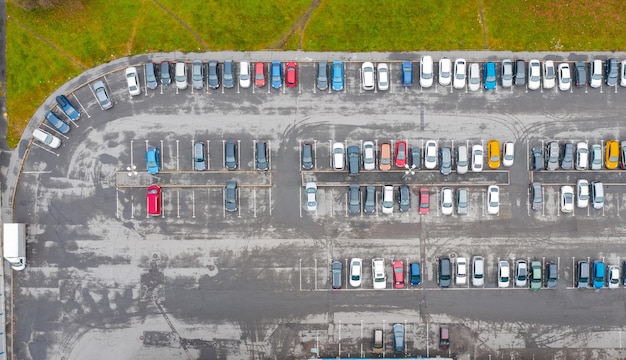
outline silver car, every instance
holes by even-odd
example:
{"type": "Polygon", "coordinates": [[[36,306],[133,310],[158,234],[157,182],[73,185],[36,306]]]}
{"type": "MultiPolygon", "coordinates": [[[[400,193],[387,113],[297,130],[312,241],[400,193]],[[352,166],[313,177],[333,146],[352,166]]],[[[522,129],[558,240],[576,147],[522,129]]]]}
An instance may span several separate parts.
{"type": "Polygon", "coordinates": [[[505,59],[502,61],[501,70],[501,77],[502,87],[511,87],[513,82],[513,64],[511,60],[509,59],[505,59]]]}
{"type": "Polygon", "coordinates": [[[97,81],[93,83],[93,90],[98,101],[103,110],[109,109],[113,107],[113,105],[106,89],[104,82],[100,80],[97,81]]]}
{"type": "Polygon", "coordinates": [[[376,165],[374,143],[371,141],[365,141],[363,144],[363,166],[364,170],[374,170],[376,165]]]}
{"type": "Polygon", "coordinates": [[[590,169],[593,170],[599,170],[602,168],[602,164],[603,160],[602,157],[602,146],[598,144],[594,144],[591,146],[590,157],[590,169]]]}
{"type": "Polygon", "coordinates": [[[204,68],[203,64],[201,60],[194,60],[192,64],[192,84],[194,89],[198,90],[202,89],[204,84],[203,69],[204,68]]]}
{"type": "Polygon", "coordinates": [[[467,173],[469,166],[469,161],[468,150],[466,145],[461,145],[457,147],[457,155],[456,159],[457,171],[458,174],[463,174],[467,173]]]}
{"type": "Polygon", "coordinates": [[[547,151],[548,157],[548,161],[546,169],[549,170],[557,170],[559,167],[559,154],[560,150],[559,145],[557,141],[553,141],[549,143],[548,142],[547,151]]]}
{"type": "Polygon", "coordinates": [[[469,201],[468,192],[467,188],[460,188],[456,190],[456,211],[458,215],[466,215],[468,214],[469,206],[469,201]]]}

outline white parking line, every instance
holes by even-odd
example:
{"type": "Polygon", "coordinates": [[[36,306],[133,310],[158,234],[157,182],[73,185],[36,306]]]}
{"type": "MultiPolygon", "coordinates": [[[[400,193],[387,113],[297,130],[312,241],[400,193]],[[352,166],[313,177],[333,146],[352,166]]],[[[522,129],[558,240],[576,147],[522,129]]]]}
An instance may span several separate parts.
{"type": "Polygon", "coordinates": [[[195,191],[196,190],[192,189],[192,218],[194,218],[196,217],[195,212],[195,191]]]}
{"type": "Polygon", "coordinates": [[[207,170],[210,170],[210,162],[211,158],[210,153],[210,140],[207,139],[206,141],[207,159],[207,170]]]}
{"type": "Polygon", "coordinates": [[[177,198],[177,218],[180,218],[180,191],[178,190],[176,190],[177,198]]]}
{"type": "Polygon", "coordinates": [[[176,170],[179,171],[179,140],[176,140],[176,170]]]}
{"type": "Polygon", "coordinates": [[[134,217],[134,196],[135,195],[131,194],[131,219],[135,218],[134,217]]]}
{"type": "Polygon", "coordinates": [[[299,211],[300,217],[303,217],[302,212],[302,188],[300,185],[299,190],[299,211]]]}
{"type": "Polygon", "coordinates": [[[272,195],[272,190],[270,187],[269,192],[269,214],[271,217],[272,213],[272,198],[271,193],[272,195]]]}
{"type": "Polygon", "coordinates": [[[194,170],[194,151],[195,141],[193,138],[191,141],[191,169],[194,170]]]}
{"type": "Polygon", "coordinates": [[[78,99],[75,94],[72,94],[73,97],[80,106],[85,114],[86,114],[88,118],[92,117],[90,115],[83,106],[81,102],[78,99]]]}
{"type": "Polygon", "coordinates": [[[253,209],[254,207],[253,217],[257,217],[256,200],[256,188],[253,188],[253,209]]]}

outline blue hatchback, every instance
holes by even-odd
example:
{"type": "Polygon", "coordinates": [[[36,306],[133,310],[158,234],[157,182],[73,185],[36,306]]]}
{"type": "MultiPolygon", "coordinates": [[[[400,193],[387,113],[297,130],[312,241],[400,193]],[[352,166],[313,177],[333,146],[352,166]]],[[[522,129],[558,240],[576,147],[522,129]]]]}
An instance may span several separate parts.
{"type": "Polygon", "coordinates": [[[603,288],[605,283],[605,264],[601,261],[598,260],[593,262],[592,273],[593,288],[599,289],[603,288]]]}
{"type": "Polygon", "coordinates": [[[158,173],[160,169],[159,164],[159,151],[157,147],[151,147],[153,146],[149,147],[146,153],[146,159],[147,169],[150,174],[154,175],[158,173]]]}
{"type": "Polygon", "coordinates": [[[484,64],[483,74],[484,72],[484,89],[487,90],[494,90],[496,86],[496,70],[495,63],[491,62],[488,62],[484,64]]]}
{"type": "Polygon", "coordinates": [[[344,73],[343,63],[340,61],[334,61],[332,64],[332,89],[335,91],[342,91],[344,86],[344,80],[343,71],[344,73]]]}
{"type": "Polygon", "coordinates": [[[282,66],[280,62],[278,61],[273,61],[271,64],[271,86],[276,89],[277,89],[281,88],[282,84],[282,66]]]}
{"type": "Polygon", "coordinates": [[[410,266],[410,281],[411,285],[418,285],[421,283],[421,279],[420,264],[418,263],[411,263],[410,266]]]}
{"type": "Polygon", "coordinates": [[[51,111],[48,111],[45,116],[46,120],[54,127],[60,132],[64,134],[69,133],[70,129],[69,125],[60,119],[56,114],[51,111]]]}
{"type": "Polygon", "coordinates": [[[59,106],[68,117],[70,120],[75,121],[79,119],[81,114],[80,113],[73,105],[65,95],[60,95],[56,97],[56,101],[59,106]]]}
{"type": "Polygon", "coordinates": [[[402,63],[402,85],[405,87],[410,87],[413,85],[412,74],[412,64],[410,61],[406,61],[402,63]]]}

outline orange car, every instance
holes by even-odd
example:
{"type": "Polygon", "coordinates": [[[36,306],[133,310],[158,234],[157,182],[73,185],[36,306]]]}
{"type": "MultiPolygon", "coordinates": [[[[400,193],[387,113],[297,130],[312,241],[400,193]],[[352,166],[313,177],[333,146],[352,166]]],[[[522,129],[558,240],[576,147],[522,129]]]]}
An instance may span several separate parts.
{"type": "Polygon", "coordinates": [[[501,160],[500,157],[500,145],[499,141],[495,140],[490,140],[487,147],[488,149],[488,164],[491,169],[495,169],[499,168],[501,160]]]}
{"type": "Polygon", "coordinates": [[[617,140],[607,140],[605,148],[605,165],[607,169],[616,169],[618,164],[619,154],[619,144],[617,140]]]}
{"type": "Polygon", "coordinates": [[[392,160],[391,155],[391,144],[389,143],[382,143],[380,146],[379,168],[383,171],[387,171],[391,169],[391,164],[392,160]]]}

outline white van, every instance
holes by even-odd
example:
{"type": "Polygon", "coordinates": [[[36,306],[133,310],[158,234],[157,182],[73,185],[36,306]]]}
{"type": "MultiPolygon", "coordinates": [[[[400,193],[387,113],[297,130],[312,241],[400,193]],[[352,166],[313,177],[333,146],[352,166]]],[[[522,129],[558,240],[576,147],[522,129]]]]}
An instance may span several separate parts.
{"type": "Polygon", "coordinates": [[[187,68],[185,63],[183,62],[178,62],[176,63],[175,72],[175,77],[176,85],[178,89],[183,90],[187,88],[187,68]]]}
{"type": "Polygon", "coordinates": [[[33,133],[33,138],[38,141],[46,145],[51,148],[55,149],[59,148],[61,144],[61,140],[55,136],[50,134],[47,132],[40,129],[35,129],[33,133]]]}

